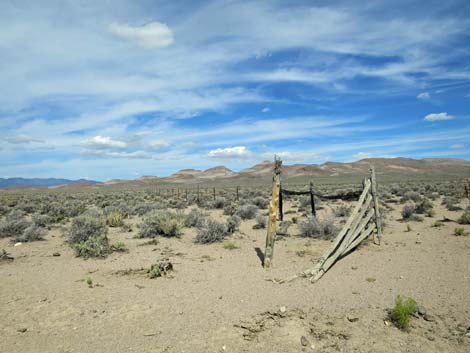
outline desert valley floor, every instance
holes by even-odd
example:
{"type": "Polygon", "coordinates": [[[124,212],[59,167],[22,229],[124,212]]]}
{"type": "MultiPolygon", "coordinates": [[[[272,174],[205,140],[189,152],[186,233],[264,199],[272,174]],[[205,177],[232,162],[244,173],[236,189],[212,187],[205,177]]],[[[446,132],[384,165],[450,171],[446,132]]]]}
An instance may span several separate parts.
{"type": "MultiPolygon", "coordinates": [[[[58,227],[47,232],[46,240],[16,245],[7,238],[0,239],[0,246],[14,257],[13,261],[0,263],[0,331],[2,352],[59,352],[302,352],[468,352],[470,345],[470,237],[454,236],[455,221],[443,222],[439,228],[431,226],[438,219],[456,220],[461,213],[446,210],[438,199],[433,202],[436,215],[421,222],[409,222],[411,230],[401,220],[400,205],[392,204],[392,210],[388,213],[381,247],[368,242],[340,261],[314,285],[304,278],[281,284],[276,282],[312,266],[312,259],[319,258],[330,242],[325,240],[304,238],[292,235],[277,241],[275,247],[275,267],[269,270],[263,269],[259,256],[260,250],[264,252],[266,230],[253,228],[254,220],[244,221],[232,238],[238,248],[231,250],[223,248],[221,243],[206,245],[193,244],[195,229],[189,228],[178,238],[159,238],[157,245],[142,245],[147,239],[135,239],[137,219],[125,220],[134,230],[126,233],[119,228],[111,228],[108,236],[111,242],[123,241],[130,250],[126,253],[113,253],[105,259],[83,259],[75,257],[58,227]],[[402,332],[391,324],[387,313],[398,294],[412,297],[426,310],[426,316],[413,317],[410,332],[402,332]],[[153,279],[138,271],[125,271],[145,267],[161,259],[170,259],[175,269],[169,275],[153,279]],[[92,277],[93,284],[89,287],[84,280],[92,277]]],[[[211,210],[211,216],[216,219],[224,218],[222,210],[211,210]]]]}

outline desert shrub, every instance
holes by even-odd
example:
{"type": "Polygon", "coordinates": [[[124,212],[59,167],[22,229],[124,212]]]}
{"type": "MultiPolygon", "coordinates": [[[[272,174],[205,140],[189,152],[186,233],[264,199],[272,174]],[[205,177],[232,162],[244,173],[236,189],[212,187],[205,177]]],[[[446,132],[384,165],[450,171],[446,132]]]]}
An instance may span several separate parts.
{"type": "Polygon", "coordinates": [[[29,227],[31,223],[26,220],[22,211],[15,209],[8,214],[0,222],[0,237],[15,237],[21,235],[25,229],[29,227]]]}
{"type": "Polygon", "coordinates": [[[436,220],[432,226],[435,227],[441,227],[443,224],[441,221],[437,220],[436,220]]]}
{"type": "Polygon", "coordinates": [[[457,236],[461,236],[466,235],[465,233],[465,229],[462,227],[458,227],[454,229],[454,235],[457,236]]]}
{"type": "Polygon", "coordinates": [[[253,219],[256,217],[258,209],[255,205],[249,204],[245,205],[241,205],[236,214],[244,220],[249,219],[253,219]]]}
{"type": "Polygon", "coordinates": [[[82,214],[83,215],[78,216],[73,219],[69,233],[69,237],[68,241],[73,244],[78,244],[86,241],[92,237],[96,239],[104,237],[105,239],[107,233],[106,220],[103,214],[94,209],[90,209],[82,214]]]}
{"type": "Polygon", "coordinates": [[[32,219],[33,223],[41,227],[46,227],[54,222],[50,216],[37,213],[36,213],[32,215],[32,219]]]}
{"type": "Polygon", "coordinates": [[[395,302],[395,305],[391,312],[391,317],[392,321],[399,329],[404,330],[408,330],[410,321],[413,314],[417,312],[417,304],[415,300],[411,298],[407,298],[405,299],[399,295],[398,295],[395,302]]]}
{"type": "Polygon", "coordinates": [[[78,216],[86,210],[86,207],[84,203],[78,200],[69,200],[64,203],[64,204],[59,214],[65,214],[65,216],[70,218],[78,216]]]}
{"type": "Polygon", "coordinates": [[[9,211],[10,210],[9,207],[2,205],[0,205],[0,216],[6,215],[9,211]]]}
{"type": "Polygon", "coordinates": [[[340,217],[346,217],[350,215],[351,211],[351,206],[342,205],[336,208],[335,208],[334,212],[335,216],[340,217]]]}
{"type": "Polygon", "coordinates": [[[110,250],[116,252],[127,252],[128,250],[124,242],[120,241],[119,241],[115,244],[111,245],[110,250]]]}
{"type": "Polygon", "coordinates": [[[41,205],[40,213],[43,214],[48,215],[53,223],[57,223],[62,221],[66,219],[68,217],[65,206],[62,204],[58,202],[46,202],[41,205]]]}
{"type": "Polygon", "coordinates": [[[289,235],[288,231],[290,226],[294,223],[291,221],[281,221],[279,224],[279,226],[276,232],[277,235],[285,236],[289,235]]]}
{"type": "Polygon", "coordinates": [[[223,240],[228,234],[227,228],[226,224],[215,221],[210,219],[205,222],[203,226],[199,228],[195,241],[202,244],[211,243],[223,240]]]}
{"type": "Polygon", "coordinates": [[[226,199],[223,197],[218,197],[220,196],[216,197],[212,204],[214,209],[222,209],[224,208],[226,203],[226,199]]]}
{"type": "Polygon", "coordinates": [[[106,222],[109,227],[119,227],[123,225],[124,225],[124,217],[120,212],[119,210],[114,210],[107,215],[106,222]]]}
{"type": "Polygon", "coordinates": [[[230,215],[230,216],[235,214],[238,210],[238,205],[239,204],[231,202],[233,203],[226,204],[224,208],[223,213],[226,215],[230,215]]]}
{"type": "Polygon", "coordinates": [[[105,235],[101,236],[89,236],[86,240],[75,243],[72,246],[77,257],[89,258],[94,257],[105,257],[110,251],[108,239],[105,235]]]}
{"type": "Polygon", "coordinates": [[[458,205],[459,203],[459,202],[456,197],[445,197],[443,200],[442,204],[450,211],[458,211],[463,209],[458,205]]]}
{"type": "Polygon", "coordinates": [[[413,204],[406,204],[408,205],[404,205],[402,209],[401,214],[404,220],[407,220],[411,219],[414,214],[415,210],[415,205],[413,204]]]}
{"type": "Polygon", "coordinates": [[[233,216],[228,217],[226,225],[227,225],[227,232],[229,233],[233,233],[238,230],[241,222],[241,218],[240,217],[236,215],[231,215],[233,216]]]}
{"type": "Polygon", "coordinates": [[[316,238],[322,236],[322,230],[320,225],[318,221],[315,217],[311,216],[313,217],[308,217],[307,220],[303,221],[298,224],[301,236],[306,237],[316,238]]]}
{"type": "Polygon", "coordinates": [[[141,216],[145,215],[153,210],[158,209],[155,204],[145,203],[139,203],[133,208],[132,213],[137,215],[141,216]]]}
{"type": "Polygon", "coordinates": [[[419,214],[425,214],[426,212],[428,215],[433,208],[433,206],[432,202],[427,199],[423,199],[415,205],[415,212],[419,214]]]}
{"type": "Polygon", "coordinates": [[[409,191],[404,193],[400,201],[402,202],[400,203],[404,203],[408,201],[419,202],[421,199],[421,195],[417,192],[413,191],[409,191]]]}
{"type": "Polygon", "coordinates": [[[267,208],[269,204],[269,200],[264,198],[260,196],[257,196],[259,197],[255,197],[252,201],[252,204],[256,205],[257,207],[261,209],[265,209],[267,208]]]}
{"type": "Polygon", "coordinates": [[[457,221],[460,224],[470,224],[470,210],[466,210],[459,218],[457,221]]]}
{"type": "Polygon", "coordinates": [[[253,229],[262,229],[266,228],[266,222],[267,224],[266,216],[263,216],[260,212],[256,217],[256,223],[253,227],[253,229]]]}
{"type": "Polygon", "coordinates": [[[206,215],[205,213],[196,208],[193,208],[186,216],[185,220],[184,222],[186,227],[201,227],[205,221],[206,215]]]}
{"type": "Polygon", "coordinates": [[[45,235],[45,230],[39,226],[37,224],[33,223],[24,230],[21,234],[16,236],[15,239],[18,242],[30,242],[34,241],[43,240],[45,235]]]}
{"type": "Polygon", "coordinates": [[[168,211],[158,210],[154,210],[145,217],[140,227],[140,230],[138,234],[139,238],[147,237],[151,237],[162,236],[169,237],[178,236],[182,234],[182,229],[184,226],[184,215],[168,211]]]}
{"type": "Polygon", "coordinates": [[[320,222],[320,223],[322,234],[324,237],[329,238],[333,236],[337,233],[337,229],[335,225],[334,226],[334,221],[333,217],[329,217],[320,222]]]}

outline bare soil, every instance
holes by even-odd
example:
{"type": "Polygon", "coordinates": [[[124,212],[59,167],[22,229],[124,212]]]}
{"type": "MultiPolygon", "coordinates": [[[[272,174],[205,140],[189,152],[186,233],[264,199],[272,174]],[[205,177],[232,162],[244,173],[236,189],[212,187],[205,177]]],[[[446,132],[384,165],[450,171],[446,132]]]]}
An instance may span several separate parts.
{"type": "MultiPolygon", "coordinates": [[[[141,245],[149,239],[134,239],[140,219],[127,220],[134,230],[126,234],[119,228],[110,229],[109,237],[112,242],[123,241],[130,250],[126,253],[113,253],[108,258],[83,260],[75,257],[58,228],[50,230],[45,241],[13,245],[9,239],[0,239],[0,248],[10,253],[14,260],[0,262],[0,322],[1,352],[249,352],[470,352],[470,236],[453,236],[456,222],[446,222],[440,227],[432,227],[435,221],[444,217],[454,220],[462,213],[448,211],[435,201],[436,216],[420,222],[409,222],[412,230],[407,232],[405,223],[400,220],[401,206],[391,204],[396,209],[389,213],[381,247],[367,243],[340,261],[315,285],[302,278],[286,284],[275,283],[275,279],[283,279],[313,266],[312,259],[321,256],[330,241],[307,239],[292,235],[275,242],[275,267],[267,271],[261,265],[260,254],[264,250],[265,230],[253,230],[254,221],[243,222],[239,233],[231,237],[239,249],[225,250],[221,243],[202,245],[194,244],[195,229],[186,229],[182,238],[159,238],[158,245],[141,245]],[[426,320],[421,316],[413,317],[409,333],[393,327],[387,315],[398,294],[413,297],[426,311],[426,320]],[[144,271],[137,271],[163,259],[170,259],[175,271],[156,279],[149,279],[144,271]],[[88,276],[94,281],[91,287],[85,282],[88,276]]],[[[215,219],[224,217],[221,211],[212,211],[215,219]]],[[[470,226],[464,226],[466,232],[470,232],[470,226]]]]}

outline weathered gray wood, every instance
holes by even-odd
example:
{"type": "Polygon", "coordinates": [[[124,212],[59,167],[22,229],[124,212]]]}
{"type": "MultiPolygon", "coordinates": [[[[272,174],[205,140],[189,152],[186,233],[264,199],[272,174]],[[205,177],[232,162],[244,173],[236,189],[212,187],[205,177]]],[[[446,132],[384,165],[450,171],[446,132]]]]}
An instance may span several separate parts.
{"type": "Polygon", "coordinates": [[[335,239],[333,243],[325,253],[320,260],[318,266],[315,267],[319,270],[328,259],[336,250],[339,246],[343,239],[347,233],[351,225],[354,221],[361,208],[364,201],[368,194],[371,184],[368,179],[365,183],[363,193],[360,197],[359,201],[355,207],[346,223],[340,232],[335,239]]]}
{"type": "Polygon", "coordinates": [[[270,204],[269,211],[267,232],[266,241],[266,247],[265,251],[263,264],[265,268],[271,267],[273,263],[273,257],[274,251],[275,237],[277,225],[277,213],[279,204],[280,186],[280,178],[282,161],[279,159],[275,159],[275,164],[273,181],[272,194],[272,198],[270,204]]]}
{"type": "Polygon", "coordinates": [[[374,223],[370,223],[369,225],[361,234],[356,240],[351,243],[345,251],[344,254],[345,255],[352,251],[353,250],[373,232],[376,228],[376,224],[374,223]]]}
{"type": "Polygon", "coordinates": [[[371,174],[371,191],[374,202],[375,220],[377,231],[375,235],[374,236],[374,242],[379,245],[380,245],[381,238],[382,236],[381,223],[380,215],[379,204],[377,193],[377,186],[376,179],[375,168],[372,166],[370,170],[371,174]]]}

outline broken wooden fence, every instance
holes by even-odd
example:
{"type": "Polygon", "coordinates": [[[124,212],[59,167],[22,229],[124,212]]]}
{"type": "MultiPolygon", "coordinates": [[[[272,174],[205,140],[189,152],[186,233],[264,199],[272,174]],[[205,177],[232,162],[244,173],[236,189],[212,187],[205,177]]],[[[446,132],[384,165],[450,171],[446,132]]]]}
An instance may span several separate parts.
{"type": "Polygon", "coordinates": [[[314,267],[303,272],[289,279],[290,280],[300,277],[309,277],[312,282],[319,280],[335,263],[335,262],[349,253],[372,234],[374,234],[374,242],[380,245],[381,235],[381,225],[376,183],[375,171],[372,167],[370,178],[365,179],[363,183],[364,187],[357,203],[349,218],[329,248],[314,267]]]}

